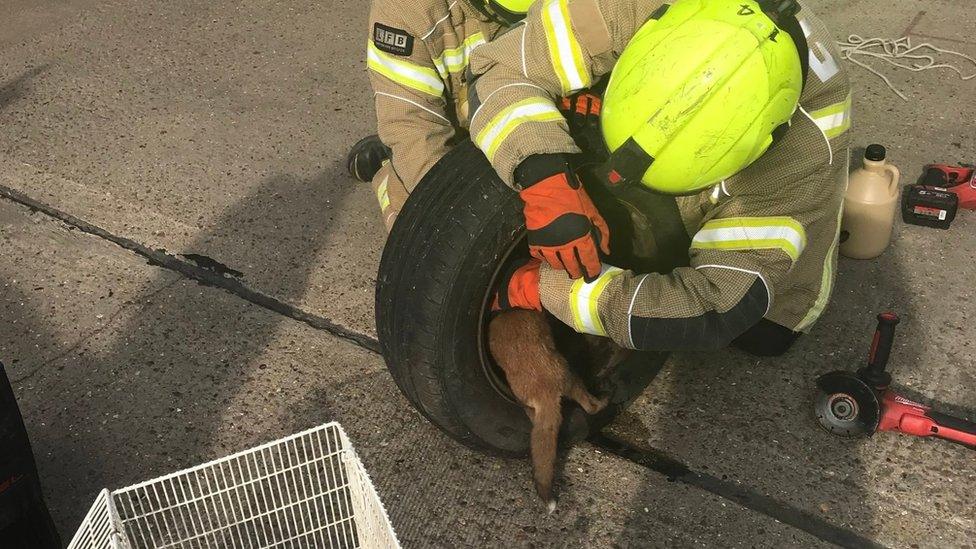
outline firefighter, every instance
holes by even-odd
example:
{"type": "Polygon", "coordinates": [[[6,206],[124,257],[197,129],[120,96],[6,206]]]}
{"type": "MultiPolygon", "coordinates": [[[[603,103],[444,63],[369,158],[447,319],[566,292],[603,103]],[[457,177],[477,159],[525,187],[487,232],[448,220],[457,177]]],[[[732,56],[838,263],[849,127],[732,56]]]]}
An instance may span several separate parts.
{"type": "Polygon", "coordinates": [[[733,344],[757,355],[780,355],[820,317],[830,297],[836,265],[840,215],[847,174],[851,98],[848,78],[826,26],[806,8],[792,0],[678,0],[671,5],[658,0],[544,0],[530,8],[522,32],[504,36],[474,53],[471,68],[477,79],[472,85],[480,104],[471,105],[471,136],[504,180],[522,195],[531,260],[514,271],[499,292],[496,307],[544,308],[579,332],[607,336],[623,347],[652,350],[713,349],[733,344]],[[600,263],[612,240],[606,224],[575,175],[570,156],[580,151],[554,103],[612,72],[599,120],[609,154],[606,184],[632,186],[662,199],[665,212],[651,220],[655,235],[670,234],[657,248],[681,239],[684,261],[660,273],[636,273],[600,263]]]}
{"type": "Polygon", "coordinates": [[[347,158],[347,169],[352,176],[362,181],[371,181],[382,211],[384,223],[389,231],[407,196],[425,174],[449,149],[453,142],[466,136],[467,108],[467,87],[465,74],[473,50],[491,40],[524,16],[533,0],[425,0],[418,2],[399,2],[395,0],[374,0],[370,11],[367,62],[370,81],[374,92],[378,134],[367,137],[354,145],[347,158]]]}

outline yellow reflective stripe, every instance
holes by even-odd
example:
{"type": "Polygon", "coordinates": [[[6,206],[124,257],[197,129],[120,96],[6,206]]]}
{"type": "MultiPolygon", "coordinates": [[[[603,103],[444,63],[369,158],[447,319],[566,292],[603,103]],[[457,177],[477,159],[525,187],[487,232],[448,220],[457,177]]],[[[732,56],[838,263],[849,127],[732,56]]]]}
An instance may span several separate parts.
{"type": "Polygon", "coordinates": [[[585,65],[580,47],[571,26],[571,21],[568,9],[568,0],[549,0],[542,10],[542,20],[548,44],[550,56],[554,71],[560,81],[563,95],[568,95],[573,92],[590,86],[590,74],[585,65]]]}
{"type": "Polygon", "coordinates": [[[835,235],[824,262],[822,279],[818,296],[813,306],[797,326],[794,331],[804,331],[817,321],[822,314],[832,293],[832,289],[834,281],[834,271],[837,260],[837,255],[836,250],[839,244],[839,238],[841,230],[841,223],[843,208],[838,208],[835,235]]]}
{"type": "Polygon", "coordinates": [[[520,125],[527,122],[539,122],[561,120],[562,116],[550,100],[541,98],[530,98],[514,104],[502,110],[479,132],[475,139],[476,144],[485,154],[489,161],[493,161],[495,153],[507,137],[520,125]]]}
{"type": "Polygon", "coordinates": [[[389,176],[386,176],[379,186],[377,188],[376,192],[376,196],[381,208],[381,211],[385,211],[389,207],[390,203],[388,188],[389,176]]]}
{"type": "Polygon", "coordinates": [[[570,308],[573,320],[573,327],[576,332],[581,333],[584,331],[581,317],[579,312],[579,308],[576,305],[578,298],[579,291],[584,283],[583,279],[577,279],[572,285],[570,290],[569,301],[570,308]]]}
{"type": "Polygon", "coordinates": [[[373,70],[396,83],[424,93],[438,97],[442,96],[445,88],[443,82],[437,72],[431,69],[412,63],[398,59],[379,50],[370,40],[367,47],[367,67],[373,70]]]}
{"type": "Polygon", "coordinates": [[[809,113],[810,117],[824,133],[829,140],[840,135],[849,129],[851,125],[851,97],[849,94],[844,101],[830,105],[822,109],[816,110],[809,113]]]}
{"type": "Polygon", "coordinates": [[[572,285],[569,298],[575,330],[580,333],[584,333],[602,336],[606,336],[606,332],[599,314],[598,306],[600,297],[611,280],[622,273],[622,269],[604,264],[600,275],[592,283],[587,283],[580,279],[576,280],[572,285]]]}
{"type": "Polygon", "coordinates": [[[703,228],[721,228],[744,227],[758,227],[785,226],[805,235],[802,224],[801,224],[791,217],[785,216],[770,216],[768,217],[735,217],[715,219],[709,221],[704,224],[703,228]]]}
{"type": "Polygon", "coordinates": [[[477,47],[487,42],[482,32],[477,32],[464,40],[458,47],[444,50],[440,56],[433,61],[439,72],[443,78],[447,78],[448,74],[462,72],[468,67],[471,52],[477,47]]]}
{"type": "Polygon", "coordinates": [[[589,315],[592,320],[594,329],[593,335],[606,336],[606,332],[599,314],[598,306],[599,304],[599,299],[606,287],[613,278],[623,272],[622,270],[611,266],[609,269],[605,269],[603,273],[594,283],[588,299],[589,315]]]}
{"type": "Polygon", "coordinates": [[[745,217],[720,219],[706,222],[693,238],[691,247],[701,249],[745,250],[756,249],[780,249],[794,261],[799,257],[806,245],[806,235],[803,226],[790,217],[745,217]]]}

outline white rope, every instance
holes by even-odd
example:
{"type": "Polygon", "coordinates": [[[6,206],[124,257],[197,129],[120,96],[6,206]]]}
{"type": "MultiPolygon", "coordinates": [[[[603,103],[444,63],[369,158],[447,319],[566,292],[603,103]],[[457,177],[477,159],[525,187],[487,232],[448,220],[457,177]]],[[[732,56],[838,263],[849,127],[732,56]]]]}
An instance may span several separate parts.
{"type": "Polygon", "coordinates": [[[888,77],[855,57],[868,57],[880,59],[897,68],[918,72],[933,69],[948,69],[954,71],[962,81],[976,78],[976,71],[967,75],[955,65],[936,61],[933,53],[939,53],[957,56],[969,61],[976,68],[976,59],[966,54],[937,47],[929,43],[924,43],[913,46],[909,37],[902,37],[897,39],[867,38],[852,33],[845,41],[838,42],[842,57],[873,73],[883,80],[889,89],[907,102],[908,98],[892,84],[888,77]]]}

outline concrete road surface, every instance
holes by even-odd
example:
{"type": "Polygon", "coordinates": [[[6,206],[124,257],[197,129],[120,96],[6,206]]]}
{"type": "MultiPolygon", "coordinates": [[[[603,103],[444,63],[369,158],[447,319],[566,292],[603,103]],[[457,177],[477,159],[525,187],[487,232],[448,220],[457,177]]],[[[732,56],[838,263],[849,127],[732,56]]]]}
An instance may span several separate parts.
{"type": "MultiPolygon", "coordinates": [[[[373,285],[384,234],[371,191],[343,174],[342,159],[349,145],[374,129],[363,59],[367,2],[247,1],[4,0],[0,9],[0,187],[8,197],[0,199],[0,351],[28,424],[48,500],[66,541],[101,487],[118,488],[331,420],[340,420],[358,448],[405,546],[777,547],[805,546],[975,547],[976,543],[976,463],[973,452],[949,444],[889,435],[854,441],[825,436],[811,421],[810,399],[817,374],[860,365],[879,309],[902,313],[891,370],[907,391],[962,412],[976,408],[976,330],[967,321],[976,311],[972,282],[976,257],[976,214],[962,211],[949,232],[897,224],[892,249],[875,261],[841,260],[834,300],[820,324],[784,358],[758,359],[736,352],[676,354],[635,404],[606,431],[632,449],[625,458],[585,443],[567,455],[559,511],[548,517],[533,496],[527,462],[484,457],[449,440],[408,406],[373,350],[373,285]],[[215,267],[241,281],[236,293],[199,284],[185,273],[202,272],[201,265],[215,267]],[[271,308],[241,298],[242,292],[280,304],[271,308]]],[[[916,178],[927,161],[976,161],[976,80],[962,81],[949,71],[893,71],[875,63],[909,99],[903,102],[875,75],[853,66],[855,144],[883,143],[907,180],[916,178]]],[[[816,0],[808,3],[831,24],[836,37],[909,37],[976,56],[975,6],[970,0],[816,0]]],[[[954,61],[971,75],[976,66],[954,61]]]]}

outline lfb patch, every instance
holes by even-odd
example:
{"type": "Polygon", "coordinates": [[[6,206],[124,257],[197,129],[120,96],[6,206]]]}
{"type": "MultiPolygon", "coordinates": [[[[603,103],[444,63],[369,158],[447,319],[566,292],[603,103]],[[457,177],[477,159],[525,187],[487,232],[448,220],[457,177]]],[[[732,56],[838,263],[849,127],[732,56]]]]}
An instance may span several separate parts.
{"type": "Polygon", "coordinates": [[[386,26],[375,22],[374,27],[373,38],[375,46],[381,51],[392,54],[402,56],[408,56],[412,54],[413,48],[414,38],[406,31],[386,26]]]}

